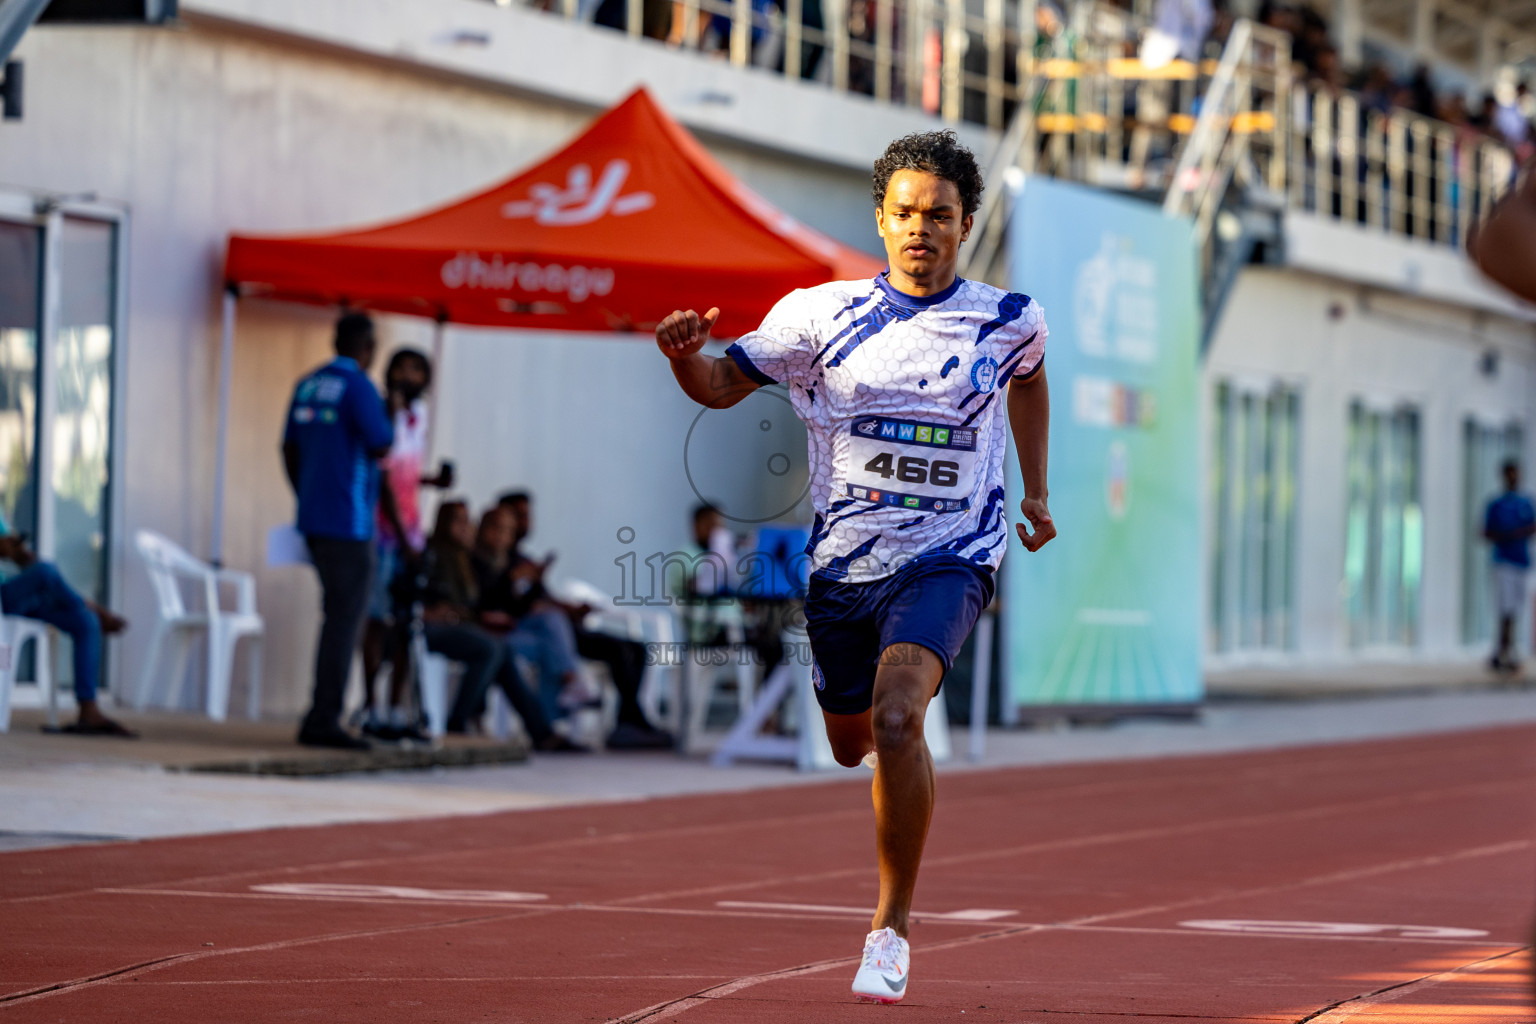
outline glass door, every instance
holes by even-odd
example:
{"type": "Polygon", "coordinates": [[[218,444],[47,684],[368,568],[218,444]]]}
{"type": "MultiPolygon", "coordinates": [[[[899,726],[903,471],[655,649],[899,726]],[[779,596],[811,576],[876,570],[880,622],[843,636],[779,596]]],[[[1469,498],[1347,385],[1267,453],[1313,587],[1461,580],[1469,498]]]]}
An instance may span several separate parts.
{"type": "MultiPolygon", "coordinates": [[[[119,224],[112,212],[87,217],[67,210],[27,217],[34,204],[6,193],[0,196],[15,212],[0,216],[0,515],[11,532],[24,534],[42,558],[54,562],[64,577],[84,595],[104,604],[108,598],[108,548],[113,424],[113,362],[117,333],[119,224]]],[[[56,681],[62,686],[72,682],[67,638],[60,636],[54,646],[56,681]]],[[[19,674],[31,678],[25,659],[19,674]]]]}
{"type": "Polygon", "coordinates": [[[1344,571],[1346,615],[1350,645],[1355,648],[1378,646],[1407,647],[1417,642],[1422,577],[1424,528],[1420,495],[1420,430],[1418,410],[1405,406],[1392,411],[1374,410],[1357,401],[1351,405],[1347,455],[1346,542],[1344,571]]]}
{"type": "Polygon", "coordinates": [[[65,216],[59,240],[59,323],[52,363],[51,458],[53,558],[65,578],[81,592],[104,604],[107,600],[109,500],[112,427],[112,373],[115,336],[117,226],[111,222],[65,216]]]}
{"type": "Polygon", "coordinates": [[[36,535],[36,450],[38,353],[42,278],[42,230],[35,224],[0,220],[0,514],[13,532],[36,535]]]}
{"type": "Polygon", "coordinates": [[[1210,486],[1212,531],[1210,606],[1208,620],[1208,647],[1215,652],[1281,650],[1295,647],[1295,624],[1293,579],[1300,403],[1298,391],[1282,385],[1248,389],[1225,381],[1216,384],[1210,486]]]}

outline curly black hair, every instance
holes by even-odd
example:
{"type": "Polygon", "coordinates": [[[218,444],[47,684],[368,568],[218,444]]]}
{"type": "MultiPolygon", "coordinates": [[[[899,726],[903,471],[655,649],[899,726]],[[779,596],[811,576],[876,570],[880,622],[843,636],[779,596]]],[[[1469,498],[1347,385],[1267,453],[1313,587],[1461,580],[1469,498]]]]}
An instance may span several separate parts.
{"type": "Polygon", "coordinates": [[[899,170],[917,170],[931,173],[954,184],[959,192],[964,216],[969,216],[978,210],[984,186],[982,174],[971,151],[961,144],[952,130],[913,133],[893,141],[874,165],[872,197],[877,209],[883,205],[891,177],[899,170]]]}

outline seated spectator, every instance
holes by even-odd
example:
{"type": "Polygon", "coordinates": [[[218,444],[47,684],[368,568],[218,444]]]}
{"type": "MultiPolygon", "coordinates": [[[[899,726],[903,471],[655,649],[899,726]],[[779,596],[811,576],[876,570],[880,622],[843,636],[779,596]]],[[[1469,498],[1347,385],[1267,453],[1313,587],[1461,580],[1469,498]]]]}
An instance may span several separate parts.
{"type": "Polygon", "coordinates": [[[536,671],[546,712],[552,718],[562,717],[566,712],[596,703],[600,694],[588,689],[587,680],[580,674],[574,626],[564,610],[543,596],[542,576],[552,559],[539,564],[527,560],[513,564],[514,519],[510,508],[498,505],[483,514],[474,549],[474,567],[481,590],[482,622],[504,636],[510,653],[524,659],[536,671]]]}
{"type": "MultiPolygon", "coordinates": [[[[499,515],[482,545],[482,570],[488,583],[484,596],[486,610],[504,613],[518,624],[506,640],[541,671],[541,691],[552,714],[561,712],[561,697],[572,680],[566,673],[575,673],[576,656],[605,664],[619,696],[618,721],[606,742],[611,749],[658,748],[671,747],[672,737],[649,722],[638,700],[646,662],[644,644],[582,628],[581,623],[593,609],[556,600],[544,587],[544,576],[554,556],[537,563],[520,550],[532,527],[531,497],[524,491],[502,495],[497,504],[510,518],[510,537],[501,531],[499,515]]],[[[564,704],[581,703],[590,696],[578,690],[568,694],[564,704]]]]}
{"type": "Polygon", "coordinates": [[[65,733],[136,738],[138,734],[102,713],[96,697],[101,674],[103,634],[119,634],[128,626],[125,619],[83,597],[66,582],[53,563],[39,561],[20,536],[12,536],[5,520],[0,517],[0,560],[13,563],[20,571],[0,585],[0,607],[5,615],[39,620],[57,628],[72,639],[74,687],[78,709],[77,721],[58,730],[65,733]]]}
{"type": "Polygon", "coordinates": [[[485,696],[491,684],[499,685],[522,720],[537,751],[562,752],[582,749],[553,731],[537,699],[523,683],[510,656],[499,639],[481,624],[479,610],[479,586],[472,565],[471,550],[475,533],[463,501],[449,501],[439,507],[433,534],[424,553],[422,571],[425,581],[423,628],[428,649],[464,665],[464,676],[447,723],[449,733],[466,733],[471,719],[483,709],[485,696]]]}

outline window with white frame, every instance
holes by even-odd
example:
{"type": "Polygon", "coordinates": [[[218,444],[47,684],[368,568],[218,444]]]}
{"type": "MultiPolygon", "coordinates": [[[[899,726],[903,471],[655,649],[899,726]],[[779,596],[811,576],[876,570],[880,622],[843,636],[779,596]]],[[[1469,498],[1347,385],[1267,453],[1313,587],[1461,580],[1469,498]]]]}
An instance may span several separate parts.
{"type": "Polygon", "coordinates": [[[1210,471],[1210,566],[1208,648],[1217,653],[1294,648],[1296,623],[1294,577],[1297,487],[1301,404],[1298,390],[1282,384],[1255,386],[1222,380],[1215,386],[1210,471]]]}
{"type": "MultiPolygon", "coordinates": [[[[107,601],[110,474],[113,430],[113,368],[117,338],[120,226],[114,215],[63,209],[39,213],[29,197],[22,203],[0,202],[0,512],[13,531],[28,534],[42,557],[52,561],[75,588],[98,601],[107,601]]],[[[0,192],[0,201],[17,197],[0,192]]]]}
{"type": "Polygon", "coordinates": [[[1491,643],[1495,617],[1492,606],[1489,547],[1481,535],[1486,505],[1502,491],[1501,466],[1508,459],[1520,460],[1523,444],[1523,429],[1519,424],[1489,425],[1469,417],[1463,424],[1462,452],[1463,458],[1463,489],[1461,640],[1469,646],[1491,643]]]}
{"type": "Polygon", "coordinates": [[[1423,563],[1424,529],[1421,495],[1421,445],[1420,416],[1416,407],[1374,408],[1356,400],[1350,406],[1348,431],[1344,583],[1348,640],[1353,648],[1413,646],[1418,640],[1423,563]]]}

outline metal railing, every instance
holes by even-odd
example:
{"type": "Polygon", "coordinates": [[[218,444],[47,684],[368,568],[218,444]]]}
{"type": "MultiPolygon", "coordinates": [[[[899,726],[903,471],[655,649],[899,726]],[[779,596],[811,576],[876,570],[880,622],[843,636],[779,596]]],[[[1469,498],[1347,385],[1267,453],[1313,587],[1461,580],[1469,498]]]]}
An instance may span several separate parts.
{"type": "Polygon", "coordinates": [[[676,48],[701,52],[740,67],[755,66],[775,69],[786,76],[820,82],[836,90],[868,95],[880,101],[918,108],[952,123],[967,121],[1003,130],[1022,96],[1020,69],[1034,47],[1035,0],[494,0],[503,6],[527,4],[569,19],[591,21],[676,48]]]}
{"type": "MultiPolygon", "coordinates": [[[[1205,273],[1212,268],[1215,223],[1234,183],[1269,207],[1305,210],[1401,236],[1453,247],[1463,244],[1466,227],[1482,218],[1511,184],[1517,166],[1509,149],[1482,134],[1402,111],[1365,110],[1358,96],[1294,81],[1288,35],[1241,19],[1234,24],[1219,61],[1174,62],[1155,68],[1114,54],[1118,40],[1132,36],[1135,28],[1094,31],[1091,21],[1077,37],[1070,57],[1052,56],[1030,63],[1023,78],[1030,94],[1006,132],[989,168],[988,181],[1000,184],[1019,171],[1081,181],[1158,198],[1169,214],[1192,216],[1205,273]]],[[[1008,205],[1005,187],[989,188],[974,226],[964,272],[991,280],[1004,279],[1003,237],[1008,205]]]]}
{"type": "Polygon", "coordinates": [[[1291,84],[1290,38],[1285,34],[1244,20],[1234,24],[1226,48],[1202,94],[1202,107],[1167,181],[1164,212],[1194,216],[1197,239],[1208,239],[1217,210],[1234,177],[1241,174],[1248,184],[1261,185],[1280,195],[1284,192],[1287,163],[1288,113],[1291,84]]]}
{"type": "Polygon", "coordinates": [[[1289,139],[1285,190],[1287,205],[1402,236],[1453,247],[1462,245],[1467,228],[1483,218],[1512,182],[1517,163],[1509,149],[1481,133],[1403,111],[1366,109],[1355,94],[1297,85],[1292,94],[1292,131],[1289,139]]]}
{"type": "Polygon", "coordinates": [[[505,5],[528,2],[559,16],[596,22],[673,47],[699,51],[739,66],[756,66],[937,115],[948,121],[978,123],[1002,132],[963,268],[971,275],[1001,280],[1008,177],[1021,171],[1074,180],[1157,199],[1169,213],[1193,216],[1205,266],[1211,265],[1214,224],[1234,182],[1272,202],[1435,244],[1461,245],[1465,232],[1509,185],[1515,169],[1512,153],[1484,135],[1400,111],[1367,110],[1356,95],[1294,82],[1288,34],[1244,20],[1234,22],[1218,60],[1175,60],[1153,67],[1132,56],[1148,27],[1148,2],[1127,9],[1099,0],[1071,4],[1065,23],[1037,13],[1035,0],[494,0],[505,5]]]}

